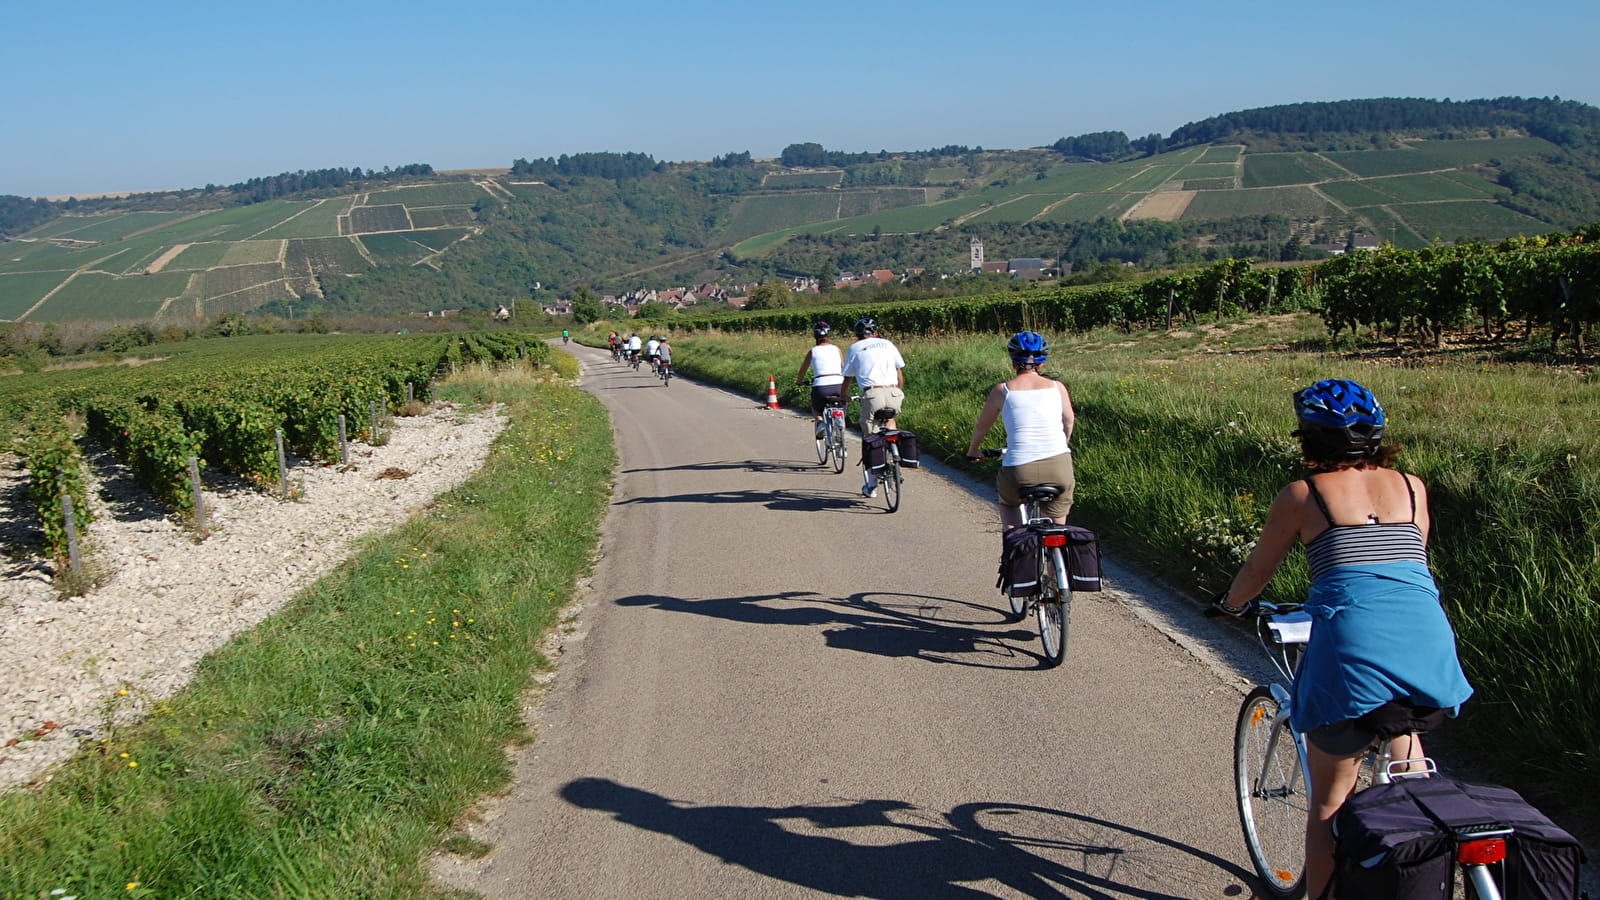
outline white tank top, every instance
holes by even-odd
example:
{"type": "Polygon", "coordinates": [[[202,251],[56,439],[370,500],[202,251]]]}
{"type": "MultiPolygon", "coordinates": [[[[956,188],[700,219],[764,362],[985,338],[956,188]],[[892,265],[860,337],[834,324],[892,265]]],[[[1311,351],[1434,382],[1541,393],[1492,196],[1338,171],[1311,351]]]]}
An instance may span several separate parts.
{"type": "Polygon", "coordinates": [[[1017,391],[1011,391],[1002,384],[1005,395],[1002,411],[1002,419],[1007,435],[1007,448],[1001,460],[1003,466],[1016,466],[1070,452],[1063,424],[1063,406],[1059,389],[1053,386],[1048,388],[1017,391]]]}
{"type": "Polygon", "coordinates": [[[843,384],[842,367],[842,353],[837,345],[829,343],[814,346],[810,352],[813,386],[829,386],[843,384]]]}

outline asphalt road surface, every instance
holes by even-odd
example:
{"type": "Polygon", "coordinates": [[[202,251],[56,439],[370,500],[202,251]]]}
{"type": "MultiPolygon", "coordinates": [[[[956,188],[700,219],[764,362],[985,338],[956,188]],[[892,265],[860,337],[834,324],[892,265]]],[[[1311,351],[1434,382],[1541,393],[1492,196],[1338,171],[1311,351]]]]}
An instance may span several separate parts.
{"type": "Polygon", "coordinates": [[[481,860],[439,862],[440,880],[494,898],[1078,897],[1247,898],[1254,892],[1231,796],[1231,731],[1245,681],[1224,659],[1245,660],[1227,629],[1113,566],[1111,590],[1073,597],[1069,654],[1059,669],[1043,669],[1035,622],[1008,623],[1004,598],[993,588],[1000,544],[989,488],[935,466],[909,473],[899,513],[861,496],[855,449],[843,475],[817,465],[808,418],[682,378],[665,387],[647,371],[617,366],[605,353],[574,345],[584,382],[611,410],[620,456],[619,474],[594,577],[567,640],[555,685],[536,717],[539,741],[519,754],[515,790],[488,807],[472,835],[494,848],[481,860]]]}

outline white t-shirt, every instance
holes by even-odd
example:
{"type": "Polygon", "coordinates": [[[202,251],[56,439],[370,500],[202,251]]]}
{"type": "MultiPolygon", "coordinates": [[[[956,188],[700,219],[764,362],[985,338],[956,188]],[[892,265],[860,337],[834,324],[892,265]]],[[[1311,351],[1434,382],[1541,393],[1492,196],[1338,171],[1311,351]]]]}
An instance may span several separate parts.
{"type": "Polygon", "coordinates": [[[636,351],[641,348],[641,340],[636,335],[629,338],[626,343],[627,349],[636,351]]]}
{"type": "Polygon", "coordinates": [[[850,346],[842,368],[842,375],[856,378],[862,388],[885,386],[895,386],[899,380],[897,370],[903,368],[905,363],[898,349],[887,339],[872,337],[856,341],[850,346]]]}
{"type": "Polygon", "coordinates": [[[656,355],[658,346],[658,342],[653,339],[646,344],[646,355],[656,355]]]}
{"type": "Polygon", "coordinates": [[[1007,447],[1001,461],[1003,466],[1016,466],[1070,452],[1064,426],[1061,393],[1058,387],[1013,391],[1001,386],[1005,393],[1002,411],[1002,419],[1006,433],[1007,447]]]}
{"type": "Polygon", "coordinates": [[[812,382],[815,387],[835,386],[843,382],[842,366],[843,358],[840,348],[830,342],[814,346],[810,352],[810,365],[812,373],[812,382]]]}

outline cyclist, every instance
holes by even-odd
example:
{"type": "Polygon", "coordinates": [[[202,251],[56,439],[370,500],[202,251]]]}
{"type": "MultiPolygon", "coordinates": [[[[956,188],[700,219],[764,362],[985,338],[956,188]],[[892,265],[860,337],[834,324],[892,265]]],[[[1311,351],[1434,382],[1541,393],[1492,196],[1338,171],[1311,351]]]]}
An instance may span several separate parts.
{"type": "Polygon", "coordinates": [[[630,362],[640,354],[643,343],[635,331],[630,336],[625,343],[625,347],[627,358],[630,362]]]}
{"type": "Polygon", "coordinates": [[[658,357],[659,369],[665,372],[671,370],[672,360],[671,346],[667,338],[663,336],[659,341],[656,352],[658,357]]]}
{"type": "Polygon", "coordinates": [[[812,327],[815,345],[802,356],[795,383],[797,387],[803,385],[809,370],[811,386],[810,406],[814,416],[816,434],[819,439],[822,435],[823,423],[823,413],[829,399],[843,403],[845,398],[842,392],[844,379],[842,374],[843,356],[838,346],[830,342],[831,325],[824,321],[816,321],[812,327]]]}
{"type": "Polygon", "coordinates": [[[1296,541],[1305,544],[1312,582],[1305,608],[1315,620],[1292,690],[1292,727],[1306,735],[1311,794],[1306,837],[1306,880],[1309,896],[1320,896],[1334,869],[1331,818],[1354,790],[1365,750],[1386,739],[1397,761],[1423,755],[1414,733],[1434,728],[1473,694],[1458,662],[1455,639],[1429,568],[1426,545],[1430,522],[1425,485],[1419,478],[1390,468],[1399,449],[1381,444],[1387,415],[1372,393],[1355,381],[1322,380],[1293,394],[1304,463],[1312,474],[1283,488],[1272,503],[1262,534],[1228,589],[1213,602],[1220,611],[1237,616],[1266,585],[1296,541]]]}
{"type": "Polygon", "coordinates": [[[966,457],[981,460],[979,445],[998,419],[1003,422],[1008,444],[995,482],[1003,528],[1008,529],[1023,525],[1021,489],[1027,486],[1046,484],[1062,486],[1062,494],[1041,509],[1058,524],[1064,524],[1074,499],[1075,477],[1070,441],[1075,424],[1075,413],[1068,390],[1062,382],[1043,376],[1038,369],[1048,358],[1048,343],[1039,333],[1023,330],[1008,340],[1007,349],[1014,372],[1013,377],[991,389],[971,435],[966,457]]]}
{"type": "Polygon", "coordinates": [[[615,360],[620,358],[620,350],[621,338],[617,331],[611,330],[607,338],[608,346],[615,360]]]}
{"type": "MultiPolygon", "coordinates": [[[[879,430],[873,415],[880,409],[892,408],[904,412],[904,359],[894,344],[878,335],[878,325],[873,317],[862,317],[851,326],[857,339],[849,348],[842,366],[841,396],[848,397],[852,378],[861,386],[860,425],[865,447],[865,437],[879,430]]],[[[876,474],[868,467],[862,490],[863,497],[876,497],[876,474]]],[[[896,419],[890,419],[885,426],[891,429],[896,428],[896,419]]]]}
{"type": "Polygon", "coordinates": [[[645,345],[645,358],[653,373],[658,371],[658,360],[657,349],[661,340],[660,336],[652,335],[645,345]]]}
{"type": "Polygon", "coordinates": [[[564,346],[568,344],[570,340],[570,333],[568,329],[563,329],[561,334],[564,346]]]}

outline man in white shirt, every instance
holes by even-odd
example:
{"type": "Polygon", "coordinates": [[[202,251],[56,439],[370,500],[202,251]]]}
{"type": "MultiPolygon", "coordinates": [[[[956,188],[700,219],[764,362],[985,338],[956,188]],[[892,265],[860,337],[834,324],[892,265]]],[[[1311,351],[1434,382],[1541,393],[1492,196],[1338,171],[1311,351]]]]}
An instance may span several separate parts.
{"type": "MultiPolygon", "coordinates": [[[[879,430],[873,415],[880,409],[903,411],[904,395],[903,358],[893,343],[879,336],[875,319],[865,316],[854,323],[853,330],[858,339],[849,348],[843,364],[843,396],[848,397],[852,380],[859,384],[862,399],[860,405],[860,428],[864,437],[879,430]]],[[[862,492],[865,497],[873,497],[876,492],[876,475],[868,468],[862,492]]],[[[886,427],[893,429],[897,423],[892,417],[886,427]]]]}

